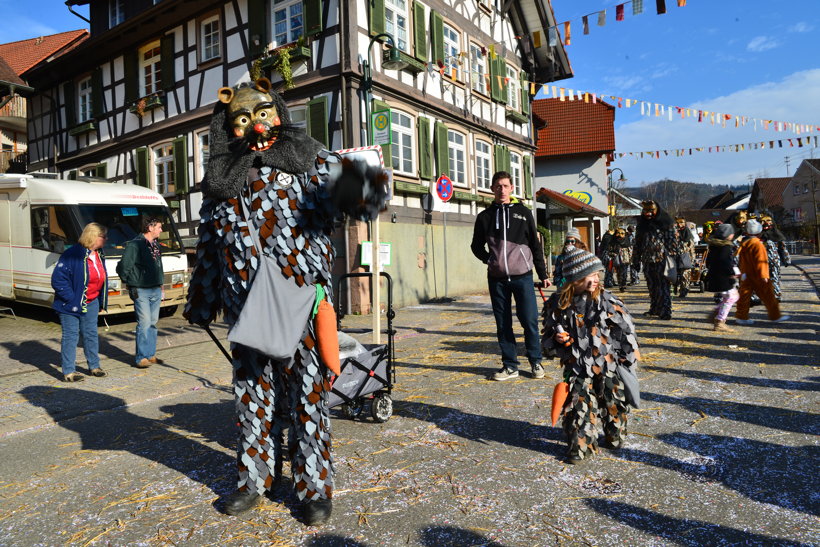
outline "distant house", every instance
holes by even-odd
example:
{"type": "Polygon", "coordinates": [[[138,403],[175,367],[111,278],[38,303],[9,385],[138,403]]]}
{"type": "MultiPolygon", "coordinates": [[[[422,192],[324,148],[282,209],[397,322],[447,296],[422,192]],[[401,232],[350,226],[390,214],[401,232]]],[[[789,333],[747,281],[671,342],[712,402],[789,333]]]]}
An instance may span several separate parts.
{"type": "Polygon", "coordinates": [[[565,193],[561,193],[545,188],[540,188],[536,194],[538,224],[547,228],[551,235],[551,246],[553,254],[557,254],[563,242],[564,233],[571,226],[578,228],[583,242],[587,245],[587,249],[594,249],[595,234],[590,233],[588,219],[595,219],[596,225],[601,219],[606,218],[607,213],[565,193]]]}
{"type": "Polygon", "coordinates": [[[801,162],[793,176],[783,190],[782,195],[784,212],[783,227],[785,232],[790,236],[797,239],[809,239],[816,238],[817,230],[817,203],[820,199],[818,188],[818,181],[820,181],[820,159],[806,159],[801,162]]]}
{"type": "Polygon", "coordinates": [[[783,191],[792,179],[789,177],[781,177],[777,178],[759,178],[755,179],[749,202],[748,210],[752,212],[766,212],[772,215],[777,225],[781,225],[785,218],[785,212],[783,206],[783,191]]]}
{"type": "MultiPolygon", "coordinates": [[[[578,100],[542,99],[533,101],[533,123],[537,131],[537,149],[535,153],[534,184],[536,191],[541,188],[572,197],[597,211],[608,211],[607,195],[608,185],[607,156],[616,150],[614,129],[615,107],[601,101],[593,102],[589,100],[578,100]]],[[[571,224],[589,235],[590,242],[607,229],[608,219],[605,212],[603,216],[590,215],[573,217],[571,224]]],[[[549,210],[542,207],[543,213],[549,216],[549,210]]]]}

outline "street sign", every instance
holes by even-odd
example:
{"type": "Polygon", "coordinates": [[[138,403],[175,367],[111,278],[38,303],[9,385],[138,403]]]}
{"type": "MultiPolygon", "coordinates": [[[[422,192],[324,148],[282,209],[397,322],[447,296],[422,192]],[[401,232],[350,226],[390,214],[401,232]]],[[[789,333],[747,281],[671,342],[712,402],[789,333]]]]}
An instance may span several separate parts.
{"type": "Polygon", "coordinates": [[[391,144],[392,137],[390,111],[386,111],[373,112],[372,116],[373,138],[372,144],[391,144]]]}
{"type": "Polygon", "coordinates": [[[446,174],[442,174],[436,181],[436,192],[438,196],[442,201],[447,202],[452,198],[453,194],[453,186],[452,182],[446,174]]]}

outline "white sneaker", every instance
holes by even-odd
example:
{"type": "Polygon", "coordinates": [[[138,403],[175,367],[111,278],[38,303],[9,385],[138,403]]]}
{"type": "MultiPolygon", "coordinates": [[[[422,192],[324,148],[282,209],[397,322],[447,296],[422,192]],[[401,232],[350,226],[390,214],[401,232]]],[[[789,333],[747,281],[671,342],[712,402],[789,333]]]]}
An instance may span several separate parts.
{"type": "Polygon", "coordinates": [[[785,322],[791,319],[791,317],[787,315],[783,315],[777,319],[772,321],[774,323],[778,323],[785,322]]]}
{"type": "Polygon", "coordinates": [[[736,324],[741,325],[753,325],[755,320],[751,319],[745,319],[747,320],[741,319],[736,319],[736,324]]]}
{"type": "Polygon", "coordinates": [[[511,379],[518,378],[520,373],[516,370],[514,370],[504,367],[499,371],[493,374],[492,379],[496,381],[505,381],[511,379]]]}

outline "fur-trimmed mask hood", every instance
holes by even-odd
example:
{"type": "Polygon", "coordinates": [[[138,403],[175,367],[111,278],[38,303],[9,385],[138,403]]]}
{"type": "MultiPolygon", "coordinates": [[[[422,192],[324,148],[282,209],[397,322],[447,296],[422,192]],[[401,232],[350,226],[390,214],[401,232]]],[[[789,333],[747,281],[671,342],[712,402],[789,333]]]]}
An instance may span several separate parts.
{"type": "Polygon", "coordinates": [[[645,230],[651,227],[659,229],[670,229],[673,225],[673,221],[671,216],[667,212],[660,208],[659,204],[652,200],[646,200],[641,202],[642,210],[637,224],[639,229],[643,228],[645,230]]]}
{"type": "Polygon", "coordinates": [[[282,172],[293,174],[304,173],[310,169],[323,145],[310,137],[300,128],[292,126],[287,107],[280,95],[272,90],[270,81],[264,77],[252,82],[246,82],[234,87],[219,88],[217,102],[214,108],[210,128],[211,145],[207,171],[202,184],[203,194],[209,197],[220,199],[228,199],[236,196],[246,180],[248,169],[253,166],[267,166],[282,172]]]}

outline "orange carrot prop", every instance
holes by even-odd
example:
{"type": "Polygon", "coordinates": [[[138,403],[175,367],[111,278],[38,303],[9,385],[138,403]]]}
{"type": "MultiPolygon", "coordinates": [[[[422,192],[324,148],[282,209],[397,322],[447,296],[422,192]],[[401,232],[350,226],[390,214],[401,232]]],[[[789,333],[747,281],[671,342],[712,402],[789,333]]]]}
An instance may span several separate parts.
{"type": "Polygon", "coordinates": [[[567,382],[560,382],[555,387],[553,393],[551,416],[553,426],[555,426],[560,416],[568,395],[569,387],[567,382]]]}
{"type": "Polygon", "coordinates": [[[318,305],[318,310],[315,316],[314,323],[317,340],[319,356],[322,361],[334,374],[339,375],[341,366],[340,362],[336,315],[333,306],[326,300],[321,300],[318,305]]]}

